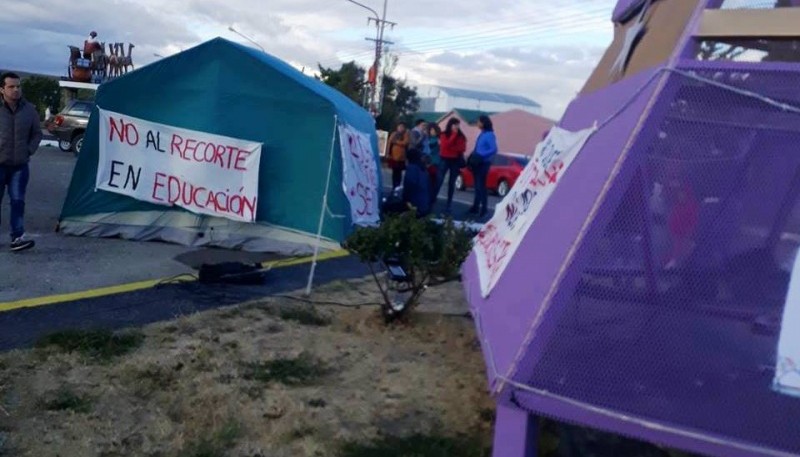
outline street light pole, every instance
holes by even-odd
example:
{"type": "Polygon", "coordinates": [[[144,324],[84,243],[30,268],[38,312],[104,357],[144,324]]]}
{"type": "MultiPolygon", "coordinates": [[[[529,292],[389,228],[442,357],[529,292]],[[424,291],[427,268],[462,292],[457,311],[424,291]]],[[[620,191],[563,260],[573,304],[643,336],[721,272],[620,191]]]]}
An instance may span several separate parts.
{"type": "Polygon", "coordinates": [[[386,23],[393,28],[398,24],[386,20],[388,0],[384,0],[383,14],[379,15],[377,11],[355,0],[346,0],[371,12],[374,17],[368,18],[368,24],[374,21],[376,26],[376,39],[366,38],[369,41],[374,41],[376,46],[375,53],[375,61],[373,66],[375,73],[375,79],[369,105],[370,111],[374,117],[378,117],[382,113],[383,91],[383,71],[382,66],[383,44],[393,44],[392,42],[384,40],[384,34],[386,23]]]}
{"type": "Polygon", "coordinates": [[[262,52],[266,53],[266,50],[258,43],[254,40],[240,32],[236,30],[233,26],[228,26],[228,30],[240,36],[253,44],[260,49],[261,49],[262,52]]]}

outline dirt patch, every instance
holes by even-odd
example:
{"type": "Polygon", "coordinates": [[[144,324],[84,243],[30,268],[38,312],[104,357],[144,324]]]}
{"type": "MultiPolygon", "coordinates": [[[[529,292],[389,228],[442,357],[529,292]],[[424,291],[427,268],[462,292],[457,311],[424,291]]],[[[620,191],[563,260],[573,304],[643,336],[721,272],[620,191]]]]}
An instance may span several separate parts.
{"type": "MultiPolygon", "coordinates": [[[[136,330],[136,344],[124,346],[127,350],[96,352],[59,337],[34,349],[3,354],[0,359],[0,455],[29,456],[323,456],[345,455],[348,448],[363,451],[359,444],[392,442],[390,437],[413,437],[414,443],[430,441],[439,447],[466,440],[478,447],[489,445],[493,405],[487,393],[484,365],[471,320],[458,316],[466,311],[459,283],[433,288],[423,298],[423,304],[407,324],[385,327],[377,307],[366,305],[379,299],[373,284],[367,278],[332,284],[317,291],[311,299],[348,306],[310,306],[298,300],[275,298],[180,318],[136,330]]],[[[91,334],[91,342],[112,342],[117,348],[130,332],[115,335],[91,334]]]]}

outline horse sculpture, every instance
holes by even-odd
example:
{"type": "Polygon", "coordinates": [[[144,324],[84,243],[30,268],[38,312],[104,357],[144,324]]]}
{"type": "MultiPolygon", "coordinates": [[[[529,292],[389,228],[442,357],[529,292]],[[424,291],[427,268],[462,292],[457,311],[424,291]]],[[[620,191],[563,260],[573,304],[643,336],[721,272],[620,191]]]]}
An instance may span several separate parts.
{"type": "Polygon", "coordinates": [[[124,43],[108,43],[108,54],[104,43],[99,43],[88,53],[85,46],[83,53],[79,47],[69,45],[70,53],[68,75],[71,80],[82,82],[89,82],[93,80],[104,80],[109,77],[115,77],[127,73],[129,68],[134,69],[131,53],[135,45],[129,42],[127,55],[125,55],[124,43]]]}
{"type": "Polygon", "coordinates": [[[110,52],[109,61],[109,65],[111,76],[119,76],[128,72],[128,67],[135,69],[132,59],[132,49],[136,46],[129,42],[128,49],[128,55],[125,54],[124,43],[114,43],[109,45],[110,52]]]}

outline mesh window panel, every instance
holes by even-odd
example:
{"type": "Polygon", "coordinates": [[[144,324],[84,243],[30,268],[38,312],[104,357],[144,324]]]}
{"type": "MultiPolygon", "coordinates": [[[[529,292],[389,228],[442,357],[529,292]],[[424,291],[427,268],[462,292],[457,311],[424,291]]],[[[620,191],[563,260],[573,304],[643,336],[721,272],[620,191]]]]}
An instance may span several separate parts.
{"type": "MultiPolygon", "coordinates": [[[[772,38],[764,38],[742,37],[734,40],[724,40],[704,39],[697,43],[696,58],[703,61],[721,61],[756,62],[766,61],[779,62],[795,62],[800,61],[800,40],[776,37],[772,38]]],[[[792,0],[725,0],[720,9],[737,10],[753,10],[792,7],[800,6],[791,4],[792,0]]]]}
{"type": "Polygon", "coordinates": [[[775,0],[724,0],[721,9],[771,9],[776,7],[778,2],[775,0]]]}
{"type": "MultiPolygon", "coordinates": [[[[637,168],[616,211],[601,226],[593,225],[583,244],[592,254],[582,268],[581,280],[566,302],[552,304],[563,311],[534,367],[523,367],[524,383],[538,390],[618,413],[682,427],[760,447],[794,453],[800,452],[800,399],[776,393],[771,388],[775,367],[778,333],[793,259],[800,243],[800,114],[771,105],[760,98],[674,74],[656,110],[628,159],[637,168]]],[[[698,76],[800,107],[800,78],[793,72],[732,72],[721,66],[698,76]]]]}

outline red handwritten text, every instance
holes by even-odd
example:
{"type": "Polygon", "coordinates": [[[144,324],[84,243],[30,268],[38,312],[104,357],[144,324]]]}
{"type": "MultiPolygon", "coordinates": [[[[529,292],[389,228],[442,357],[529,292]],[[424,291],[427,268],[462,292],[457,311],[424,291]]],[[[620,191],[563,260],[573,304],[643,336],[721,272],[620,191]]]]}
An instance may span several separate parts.
{"type": "Polygon", "coordinates": [[[236,193],[231,194],[229,190],[223,191],[216,191],[184,181],[177,177],[158,172],[155,176],[152,197],[154,201],[172,204],[177,204],[189,208],[204,209],[220,215],[233,214],[249,221],[255,221],[257,203],[257,196],[250,197],[236,193]]]}
{"type": "Polygon", "coordinates": [[[484,253],[486,261],[486,266],[492,277],[497,275],[504,259],[509,253],[511,243],[502,237],[497,228],[493,223],[488,223],[478,235],[478,243],[481,247],[484,253]]]}
{"type": "Polygon", "coordinates": [[[201,163],[209,163],[224,169],[233,169],[241,171],[246,171],[245,162],[250,152],[230,145],[218,144],[183,137],[173,133],[169,151],[172,156],[178,155],[183,160],[201,163]]]}

